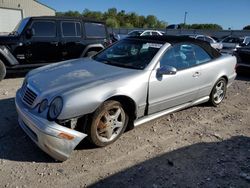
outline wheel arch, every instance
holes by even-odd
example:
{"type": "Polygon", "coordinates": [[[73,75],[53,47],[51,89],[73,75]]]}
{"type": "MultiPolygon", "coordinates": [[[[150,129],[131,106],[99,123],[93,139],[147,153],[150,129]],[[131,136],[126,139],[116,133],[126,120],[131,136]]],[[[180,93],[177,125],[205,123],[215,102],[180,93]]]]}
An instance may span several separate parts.
{"type": "Polygon", "coordinates": [[[113,96],[105,100],[106,101],[110,100],[114,100],[120,102],[124,108],[124,109],[129,116],[131,120],[135,120],[137,115],[136,105],[135,101],[131,98],[127,96],[123,95],[116,95],[118,96],[113,96]]]}
{"type": "Polygon", "coordinates": [[[82,53],[81,57],[86,57],[88,52],[93,51],[99,51],[104,49],[104,46],[101,44],[94,44],[90,45],[86,46],[86,47],[82,53]]]}

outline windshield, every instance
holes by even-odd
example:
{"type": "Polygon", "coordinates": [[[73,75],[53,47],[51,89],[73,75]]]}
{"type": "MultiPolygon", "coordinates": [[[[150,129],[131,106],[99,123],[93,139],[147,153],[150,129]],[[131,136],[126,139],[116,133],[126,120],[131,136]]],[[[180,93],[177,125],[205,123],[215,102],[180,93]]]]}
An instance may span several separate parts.
{"type": "Polygon", "coordinates": [[[162,46],[164,44],[157,42],[152,42],[133,39],[125,39],[120,41],[108,48],[93,57],[94,60],[107,64],[115,66],[123,67],[127,68],[138,69],[142,70],[143,69],[149,64],[155,55],[159,50],[162,46]]]}
{"type": "Polygon", "coordinates": [[[14,33],[21,34],[21,33],[25,27],[29,20],[29,18],[26,18],[22,20],[17,24],[12,33],[14,33]]]}

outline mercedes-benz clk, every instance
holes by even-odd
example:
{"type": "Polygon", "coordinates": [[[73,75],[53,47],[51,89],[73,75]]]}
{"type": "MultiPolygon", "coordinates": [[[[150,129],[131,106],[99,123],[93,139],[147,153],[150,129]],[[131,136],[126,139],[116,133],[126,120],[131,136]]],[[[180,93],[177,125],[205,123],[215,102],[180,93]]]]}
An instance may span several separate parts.
{"type": "Polygon", "coordinates": [[[112,143],[118,139],[125,130],[128,124],[137,126],[166,114],[198,104],[208,102],[215,106],[219,105],[225,97],[227,87],[232,83],[236,76],[235,70],[236,60],[235,56],[223,56],[209,45],[208,43],[185,37],[155,36],[144,36],[142,37],[130,37],[119,41],[91,58],[84,58],[66,61],[32,70],[25,78],[22,86],[17,92],[15,101],[21,127],[38,146],[44,151],[57,160],[63,161],[67,159],[76,146],[86,137],[96,146],[102,147],[112,143]]]}

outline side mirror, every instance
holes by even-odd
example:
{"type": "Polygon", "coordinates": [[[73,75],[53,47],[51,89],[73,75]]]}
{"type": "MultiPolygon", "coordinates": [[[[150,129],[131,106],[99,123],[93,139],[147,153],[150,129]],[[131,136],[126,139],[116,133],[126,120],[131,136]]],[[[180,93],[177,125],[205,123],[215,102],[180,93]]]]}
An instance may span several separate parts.
{"type": "Polygon", "coordinates": [[[30,28],[26,30],[26,36],[28,39],[35,35],[35,30],[32,28],[30,28]]]}
{"type": "Polygon", "coordinates": [[[161,67],[157,70],[157,74],[158,76],[167,75],[175,75],[177,73],[177,69],[176,68],[171,66],[166,65],[161,67]]]}

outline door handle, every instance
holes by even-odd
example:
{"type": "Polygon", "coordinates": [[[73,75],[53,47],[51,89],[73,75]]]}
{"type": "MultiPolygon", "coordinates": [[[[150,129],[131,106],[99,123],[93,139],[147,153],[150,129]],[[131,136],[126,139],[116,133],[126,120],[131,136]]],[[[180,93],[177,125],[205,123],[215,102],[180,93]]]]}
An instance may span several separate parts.
{"type": "Polygon", "coordinates": [[[197,71],[197,73],[196,71],[193,75],[193,77],[198,77],[202,74],[201,73],[197,71]]]}

